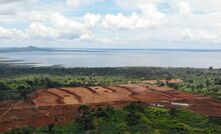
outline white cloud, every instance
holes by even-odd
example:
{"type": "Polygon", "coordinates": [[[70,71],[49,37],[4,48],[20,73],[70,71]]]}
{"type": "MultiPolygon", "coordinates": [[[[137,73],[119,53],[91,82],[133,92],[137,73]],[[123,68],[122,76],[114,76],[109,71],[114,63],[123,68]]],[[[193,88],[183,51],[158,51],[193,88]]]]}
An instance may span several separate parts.
{"type": "Polygon", "coordinates": [[[103,22],[102,23],[105,28],[110,28],[125,29],[133,29],[137,27],[137,26],[134,25],[136,24],[138,19],[138,15],[136,13],[132,13],[132,15],[130,16],[125,16],[121,13],[119,13],[116,15],[109,14],[105,15],[105,18],[103,22]]]}
{"type": "Polygon", "coordinates": [[[23,32],[14,28],[10,29],[6,29],[6,28],[0,26],[0,39],[4,39],[19,38],[24,37],[24,36],[23,32]]]}
{"type": "Polygon", "coordinates": [[[97,14],[94,14],[88,13],[83,16],[85,23],[86,27],[90,27],[88,28],[92,27],[96,26],[96,25],[101,19],[101,15],[97,14]]]}
{"type": "Polygon", "coordinates": [[[215,34],[209,33],[211,32],[203,31],[193,31],[189,29],[184,30],[181,34],[181,39],[185,41],[196,41],[205,42],[203,41],[210,42],[217,42],[219,40],[219,36],[215,34]]]}
{"type": "Polygon", "coordinates": [[[138,8],[142,5],[152,4],[156,4],[160,2],[164,1],[166,0],[128,0],[130,1],[126,0],[115,0],[115,3],[121,7],[126,8],[138,8]]]}
{"type": "Polygon", "coordinates": [[[75,20],[64,16],[58,12],[42,12],[32,11],[28,13],[19,14],[19,16],[26,18],[30,21],[30,23],[29,27],[23,30],[19,30],[14,28],[12,29],[8,29],[1,27],[0,28],[0,38],[18,38],[18,34],[21,39],[41,39],[39,40],[45,39],[43,40],[52,39],[62,39],[71,40],[75,39],[88,40],[92,40],[92,38],[96,38],[94,36],[89,30],[95,26],[100,20],[100,15],[93,14],[89,13],[85,14],[81,21],[79,20],[77,21],[75,20]]]}
{"type": "Polygon", "coordinates": [[[221,7],[220,9],[221,1],[219,0],[202,0],[204,1],[200,0],[186,0],[189,4],[190,5],[191,5],[193,11],[196,12],[212,13],[214,12],[221,13],[221,7]]]}
{"type": "Polygon", "coordinates": [[[17,9],[17,5],[15,4],[4,4],[0,5],[0,14],[7,15],[8,14],[12,14],[17,13],[15,12],[19,9],[17,9]]]}
{"type": "Polygon", "coordinates": [[[188,16],[192,14],[192,10],[191,9],[188,1],[186,0],[129,0],[131,1],[125,0],[116,0],[115,3],[121,7],[126,8],[130,8],[134,9],[132,8],[138,9],[144,5],[158,5],[164,3],[166,3],[174,8],[175,9],[170,9],[173,10],[177,10],[177,14],[178,13],[183,16],[188,16]]]}
{"type": "Polygon", "coordinates": [[[36,21],[40,22],[47,21],[51,13],[52,12],[46,11],[38,11],[34,10],[33,11],[17,14],[19,15],[23,18],[26,18],[30,21],[36,21]]]}
{"type": "Polygon", "coordinates": [[[193,14],[192,13],[192,12],[190,7],[188,3],[184,1],[180,1],[176,3],[176,5],[178,9],[179,14],[182,16],[187,17],[193,14]]]}
{"type": "Polygon", "coordinates": [[[90,40],[94,37],[91,36],[94,36],[90,33],[84,33],[86,34],[82,34],[80,37],[81,40],[90,40]]]}
{"type": "Polygon", "coordinates": [[[55,28],[46,26],[42,24],[39,22],[34,22],[32,23],[31,23],[29,28],[26,31],[28,34],[30,38],[39,38],[52,39],[57,38],[59,36],[59,32],[55,28]]]}
{"type": "Polygon", "coordinates": [[[80,37],[80,35],[86,33],[88,29],[86,27],[83,23],[84,22],[75,21],[75,20],[64,17],[64,16],[57,12],[57,13],[52,14],[50,17],[50,21],[52,24],[52,26],[59,30],[61,34],[61,38],[71,39],[75,39],[80,37]]]}
{"type": "Polygon", "coordinates": [[[37,2],[39,0],[0,0],[1,5],[2,4],[11,3],[24,3],[37,2]]]}
{"type": "Polygon", "coordinates": [[[219,0],[186,0],[115,0],[115,3],[121,7],[126,8],[136,8],[140,5],[149,4],[155,4],[166,3],[173,6],[173,4],[179,5],[180,2],[183,2],[180,4],[184,4],[185,7],[182,8],[186,8],[185,10],[189,8],[193,11],[191,12],[204,12],[208,13],[215,12],[221,12],[221,7],[220,9],[221,1],[219,0]],[[190,7],[189,5],[191,5],[191,9],[190,7]]]}
{"type": "Polygon", "coordinates": [[[81,4],[81,0],[66,0],[66,4],[71,7],[74,7],[75,8],[80,6],[81,4]]]}
{"type": "Polygon", "coordinates": [[[30,6],[34,3],[38,1],[39,0],[0,0],[0,14],[15,14],[19,11],[23,11],[24,10],[29,9],[30,6]]]}
{"type": "Polygon", "coordinates": [[[55,39],[75,39],[80,38],[81,34],[85,34],[88,30],[88,27],[93,27],[93,24],[94,26],[96,22],[95,21],[97,20],[89,20],[91,19],[95,19],[92,17],[97,17],[92,14],[88,14],[87,20],[83,21],[77,21],[71,18],[68,18],[64,16],[60,13],[59,12],[45,11],[31,11],[28,13],[23,13],[18,15],[23,18],[27,18],[30,22],[31,23],[30,26],[27,31],[29,33],[29,37],[37,39],[38,38],[43,38],[48,39],[46,38],[55,39]]]}
{"type": "Polygon", "coordinates": [[[103,22],[102,22],[104,27],[107,28],[127,29],[139,29],[150,28],[154,28],[161,25],[165,23],[165,18],[164,14],[158,11],[155,5],[151,4],[148,4],[140,6],[140,8],[142,11],[141,15],[134,12],[129,16],[126,16],[121,13],[119,13],[116,15],[109,14],[105,15],[105,18],[103,22]]]}
{"type": "Polygon", "coordinates": [[[65,17],[58,12],[51,14],[50,19],[51,23],[56,27],[61,28],[65,30],[69,30],[67,29],[74,30],[80,30],[84,28],[82,24],[83,23],[81,23],[77,21],[75,21],[71,19],[65,17]]]}
{"type": "Polygon", "coordinates": [[[89,5],[95,3],[95,0],[66,0],[66,4],[71,7],[74,8],[78,8],[82,6],[89,5]]]}
{"type": "Polygon", "coordinates": [[[114,0],[114,5],[112,2],[101,0],[66,0],[44,1],[35,2],[38,0],[0,0],[0,38],[5,40],[18,39],[30,40],[35,39],[34,41],[39,40],[43,42],[53,38],[53,41],[89,41],[87,42],[94,41],[118,43],[122,42],[130,44],[132,41],[151,42],[166,42],[189,41],[200,42],[199,45],[203,42],[221,42],[221,7],[220,9],[221,1],[219,0],[192,0],[114,0]],[[67,8],[68,5],[71,8],[67,8]]]}

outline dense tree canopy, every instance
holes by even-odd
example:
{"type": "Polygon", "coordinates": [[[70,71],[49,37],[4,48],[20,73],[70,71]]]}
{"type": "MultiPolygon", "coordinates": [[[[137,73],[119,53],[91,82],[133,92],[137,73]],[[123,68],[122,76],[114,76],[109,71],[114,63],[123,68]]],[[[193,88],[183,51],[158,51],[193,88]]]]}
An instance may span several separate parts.
{"type": "Polygon", "coordinates": [[[41,134],[46,133],[63,134],[61,133],[74,134],[135,134],[195,134],[221,134],[220,118],[208,118],[191,112],[184,109],[174,109],[168,110],[163,108],[149,107],[143,105],[139,103],[133,103],[122,109],[113,109],[112,107],[102,108],[98,108],[97,110],[93,110],[84,106],[81,108],[84,108],[83,112],[79,118],[74,122],[61,127],[62,126],[58,126],[50,125],[47,127],[38,129],[29,127],[11,131],[6,134],[34,133],[41,134]]]}
{"type": "Polygon", "coordinates": [[[154,79],[158,80],[163,79],[171,79],[178,78],[184,80],[184,83],[176,84],[172,84],[164,83],[159,86],[169,86],[179,90],[201,93],[209,95],[216,98],[221,98],[221,70],[211,69],[205,69],[183,68],[164,68],[142,67],[133,67],[111,68],[74,68],[34,67],[30,67],[22,66],[24,67],[8,66],[0,66],[0,100],[4,100],[25,99],[23,94],[29,94],[38,89],[43,88],[57,87],[68,86],[87,86],[106,85],[123,84],[121,83],[133,82],[143,80],[154,79]]]}

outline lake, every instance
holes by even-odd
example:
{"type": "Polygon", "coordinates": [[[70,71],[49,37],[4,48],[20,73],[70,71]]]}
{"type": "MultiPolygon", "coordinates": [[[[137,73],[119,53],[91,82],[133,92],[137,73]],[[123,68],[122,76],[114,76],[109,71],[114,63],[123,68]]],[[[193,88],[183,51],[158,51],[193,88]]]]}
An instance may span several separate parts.
{"type": "Polygon", "coordinates": [[[13,63],[37,63],[34,65],[41,66],[58,65],[62,65],[66,67],[114,67],[135,66],[143,66],[166,67],[188,67],[207,68],[211,66],[215,68],[221,68],[221,51],[184,50],[170,50],[152,49],[154,50],[148,49],[131,50],[125,49],[86,49],[78,50],[73,49],[73,50],[46,51],[30,51],[8,52],[0,52],[0,61],[5,61],[7,60],[13,63]]]}

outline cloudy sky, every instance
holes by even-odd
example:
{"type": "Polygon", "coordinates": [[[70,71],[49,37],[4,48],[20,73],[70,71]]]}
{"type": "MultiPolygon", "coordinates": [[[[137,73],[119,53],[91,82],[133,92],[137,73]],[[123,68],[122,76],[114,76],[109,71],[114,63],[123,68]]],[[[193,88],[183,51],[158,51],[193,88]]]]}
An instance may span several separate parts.
{"type": "Polygon", "coordinates": [[[6,47],[17,46],[15,47],[34,45],[44,47],[62,47],[83,48],[87,47],[94,48],[98,47],[99,48],[202,48],[221,49],[221,0],[0,0],[0,47],[6,47]]]}

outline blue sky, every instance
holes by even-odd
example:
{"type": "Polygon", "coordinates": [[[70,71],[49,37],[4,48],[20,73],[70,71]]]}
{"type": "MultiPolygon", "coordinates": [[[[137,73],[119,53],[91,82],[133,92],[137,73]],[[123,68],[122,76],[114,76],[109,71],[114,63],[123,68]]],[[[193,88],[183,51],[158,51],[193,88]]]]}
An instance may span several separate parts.
{"type": "Polygon", "coordinates": [[[19,47],[33,45],[43,47],[55,47],[88,48],[202,48],[221,49],[221,0],[0,0],[0,47],[9,47],[14,46],[19,47]]]}

